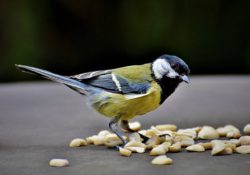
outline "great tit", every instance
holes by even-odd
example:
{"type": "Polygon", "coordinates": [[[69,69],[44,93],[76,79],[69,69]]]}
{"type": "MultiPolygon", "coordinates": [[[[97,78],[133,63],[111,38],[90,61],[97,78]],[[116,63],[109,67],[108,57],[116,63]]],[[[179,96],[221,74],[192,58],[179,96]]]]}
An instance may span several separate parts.
{"type": "Polygon", "coordinates": [[[183,82],[189,83],[189,79],[188,76],[190,72],[188,65],[180,58],[176,56],[164,54],[151,63],[140,65],[133,65],[114,69],[89,72],[71,76],[64,76],[52,73],[48,71],[33,67],[22,65],[16,65],[16,67],[25,72],[36,74],[56,82],[62,83],[81,94],[86,95],[89,102],[93,108],[101,114],[109,118],[110,118],[109,127],[123,142],[125,145],[126,141],[117,130],[117,124],[119,124],[122,129],[127,131],[132,132],[128,124],[128,120],[134,118],[135,116],[142,115],[156,109],[158,107],[172,94],[180,83],[183,82]]]}

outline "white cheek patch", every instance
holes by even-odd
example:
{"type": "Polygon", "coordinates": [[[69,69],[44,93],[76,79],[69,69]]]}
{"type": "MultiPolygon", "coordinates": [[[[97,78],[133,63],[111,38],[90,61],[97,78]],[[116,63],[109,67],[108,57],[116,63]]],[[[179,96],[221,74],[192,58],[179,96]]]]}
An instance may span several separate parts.
{"type": "Polygon", "coordinates": [[[180,75],[171,68],[170,72],[166,75],[171,78],[175,78],[180,75]]]}
{"type": "Polygon", "coordinates": [[[164,74],[169,71],[169,66],[171,66],[166,64],[168,63],[164,60],[162,59],[158,59],[153,63],[152,67],[152,71],[153,69],[154,74],[157,79],[161,79],[164,74]]]}
{"type": "Polygon", "coordinates": [[[171,78],[174,78],[178,76],[179,74],[172,69],[170,65],[166,60],[162,59],[159,59],[155,61],[152,66],[152,71],[153,69],[154,74],[157,79],[161,79],[164,75],[166,75],[171,78]]]}

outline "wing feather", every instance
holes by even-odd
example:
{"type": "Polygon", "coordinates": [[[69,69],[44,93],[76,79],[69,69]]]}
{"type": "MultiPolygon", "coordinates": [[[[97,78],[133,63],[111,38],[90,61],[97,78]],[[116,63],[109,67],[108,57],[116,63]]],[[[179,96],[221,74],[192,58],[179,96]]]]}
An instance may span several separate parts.
{"type": "Polygon", "coordinates": [[[138,83],[120,75],[115,74],[114,71],[112,74],[112,70],[104,70],[100,71],[97,71],[84,73],[72,76],[70,77],[88,85],[105,90],[109,92],[115,93],[126,94],[145,94],[147,91],[151,86],[150,82],[149,81],[145,81],[138,83]]]}
{"type": "Polygon", "coordinates": [[[88,72],[84,73],[71,76],[71,78],[79,80],[82,80],[89,79],[103,75],[108,74],[112,72],[112,70],[99,70],[101,71],[96,71],[88,72]]]}

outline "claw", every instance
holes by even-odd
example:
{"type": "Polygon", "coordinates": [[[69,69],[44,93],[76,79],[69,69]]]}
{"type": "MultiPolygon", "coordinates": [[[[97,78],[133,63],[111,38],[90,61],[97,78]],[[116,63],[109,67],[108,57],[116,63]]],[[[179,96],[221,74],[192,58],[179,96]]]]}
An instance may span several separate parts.
{"type": "Polygon", "coordinates": [[[141,142],[145,144],[149,139],[150,138],[140,133],[138,133],[143,140],[143,141],[141,142]]]}
{"type": "MultiPolygon", "coordinates": [[[[136,132],[132,130],[129,126],[129,122],[126,120],[121,120],[120,124],[121,128],[125,130],[126,131],[133,133],[136,132]]],[[[138,132],[137,132],[143,140],[143,141],[141,142],[146,143],[149,138],[149,137],[146,136],[138,132]]]]}

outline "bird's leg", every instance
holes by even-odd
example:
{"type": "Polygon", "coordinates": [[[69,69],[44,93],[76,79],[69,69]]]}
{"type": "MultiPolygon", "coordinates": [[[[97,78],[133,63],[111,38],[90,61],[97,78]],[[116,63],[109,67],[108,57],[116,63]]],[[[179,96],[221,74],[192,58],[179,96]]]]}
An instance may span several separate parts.
{"type": "MultiPolygon", "coordinates": [[[[124,128],[124,130],[132,133],[136,131],[134,131],[129,127],[129,122],[126,120],[121,120],[120,125],[123,130],[124,128]]],[[[143,143],[146,143],[149,138],[146,136],[138,132],[138,133],[143,140],[143,143]]]]}
{"type": "Polygon", "coordinates": [[[112,118],[109,124],[109,127],[112,131],[113,132],[120,138],[124,145],[128,142],[122,137],[122,133],[121,135],[117,130],[117,125],[119,118],[115,117],[113,118],[112,118]]]}

